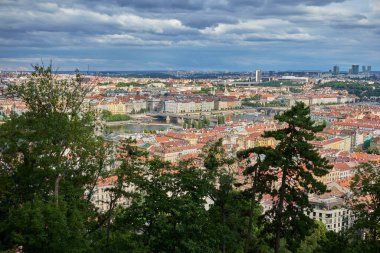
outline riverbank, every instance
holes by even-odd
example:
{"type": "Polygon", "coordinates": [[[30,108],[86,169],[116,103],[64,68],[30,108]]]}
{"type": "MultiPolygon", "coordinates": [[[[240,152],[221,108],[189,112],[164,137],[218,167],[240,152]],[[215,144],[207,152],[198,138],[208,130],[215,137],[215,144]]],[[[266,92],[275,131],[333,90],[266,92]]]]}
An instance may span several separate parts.
{"type": "Polygon", "coordinates": [[[108,126],[120,126],[127,125],[136,124],[144,126],[161,126],[165,126],[169,125],[169,124],[153,122],[144,122],[134,121],[128,120],[130,121],[120,121],[106,122],[105,125],[108,126]]]}

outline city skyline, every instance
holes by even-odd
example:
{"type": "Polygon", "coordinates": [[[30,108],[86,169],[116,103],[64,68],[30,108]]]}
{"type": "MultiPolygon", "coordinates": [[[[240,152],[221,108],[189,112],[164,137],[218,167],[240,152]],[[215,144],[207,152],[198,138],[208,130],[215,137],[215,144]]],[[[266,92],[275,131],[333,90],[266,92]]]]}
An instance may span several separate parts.
{"type": "Polygon", "coordinates": [[[335,65],[339,65],[340,71],[347,71],[353,64],[371,66],[373,71],[378,70],[376,64],[380,55],[378,42],[380,38],[380,3],[375,0],[356,0],[346,1],[342,0],[272,1],[226,1],[209,0],[169,1],[151,0],[127,1],[117,0],[75,1],[71,0],[59,1],[54,0],[29,2],[24,0],[14,1],[5,0],[0,3],[0,34],[0,70],[30,70],[30,65],[51,60],[60,70],[87,69],[89,64],[92,71],[109,70],[208,70],[251,71],[255,69],[270,70],[316,70],[327,71],[335,65]]]}

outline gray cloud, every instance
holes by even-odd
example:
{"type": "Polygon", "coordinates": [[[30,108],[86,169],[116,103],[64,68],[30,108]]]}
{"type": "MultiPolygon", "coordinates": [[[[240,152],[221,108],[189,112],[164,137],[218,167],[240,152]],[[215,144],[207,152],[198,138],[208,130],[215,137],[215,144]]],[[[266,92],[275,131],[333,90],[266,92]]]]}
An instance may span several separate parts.
{"type": "MultiPolygon", "coordinates": [[[[320,48],[328,51],[339,45],[347,52],[360,44],[366,44],[369,51],[378,52],[380,47],[376,44],[380,38],[378,28],[380,24],[380,6],[376,0],[261,0],[104,0],[38,0],[34,1],[22,0],[1,0],[0,5],[0,58],[4,56],[6,51],[33,50],[34,55],[25,59],[32,58],[39,54],[34,50],[42,52],[49,49],[51,54],[60,49],[80,51],[88,49],[101,50],[144,47],[145,48],[202,48],[202,50],[210,50],[215,47],[233,48],[238,47],[244,48],[254,47],[271,48],[275,45],[280,45],[282,49],[291,51],[296,48],[295,52],[306,55],[310,52],[298,50],[301,43],[308,49],[320,48]],[[349,32],[355,30],[354,34],[349,32]]],[[[11,58],[8,53],[6,59],[11,58]]]]}

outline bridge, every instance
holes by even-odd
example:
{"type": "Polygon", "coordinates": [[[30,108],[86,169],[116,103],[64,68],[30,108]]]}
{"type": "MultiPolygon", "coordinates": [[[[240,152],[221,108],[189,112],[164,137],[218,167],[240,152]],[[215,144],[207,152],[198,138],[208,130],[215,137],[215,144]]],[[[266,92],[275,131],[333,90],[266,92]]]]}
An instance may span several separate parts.
{"type": "Polygon", "coordinates": [[[281,113],[289,109],[286,107],[256,107],[254,108],[247,108],[228,110],[224,110],[204,111],[198,112],[176,113],[159,112],[155,113],[148,113],[147,116],[153,117],[158,119],[165,120],[169,123],[174,122],[179,124],[183,123],[185,119],[192,120],[198,120],[204,118],[202,117],[206,117],[212,122],[217,122],[217,116],[238,115],[248,113],[258,113],[268,115],[273,115],[281,113]]]}

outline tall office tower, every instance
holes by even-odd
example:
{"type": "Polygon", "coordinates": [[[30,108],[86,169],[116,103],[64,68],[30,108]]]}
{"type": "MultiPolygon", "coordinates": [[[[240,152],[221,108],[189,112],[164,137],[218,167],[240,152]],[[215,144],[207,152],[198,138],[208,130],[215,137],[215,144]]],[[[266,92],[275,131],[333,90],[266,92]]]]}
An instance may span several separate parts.
{"type": "Polygon", "coordinates": [[[337,65],[333,66],[333,75],[339,75],[339,67],[340,66],[337,65]]]}
{"type": "Polygon", "coordinates": [[[371,66],[369,64],[367,67],[367,72],[370,73],[371,73],[371,66]]]}
{"type": "Polygon", "coordinates": [[[260,70],[256,70],[256,82],[261,82],[262,76],[262,71],[260,70]]]}
{"type": "Polygon", "coordinates": [[[366,66],[363,65],[362,68],[362,72],[365,73],[366,71],[366,66]]]}
{"type": "Polygon", "coordinates": [[[356,74],[355,75],[359,74],[359,65],[352,65],[352,74],[356,74]]]}

